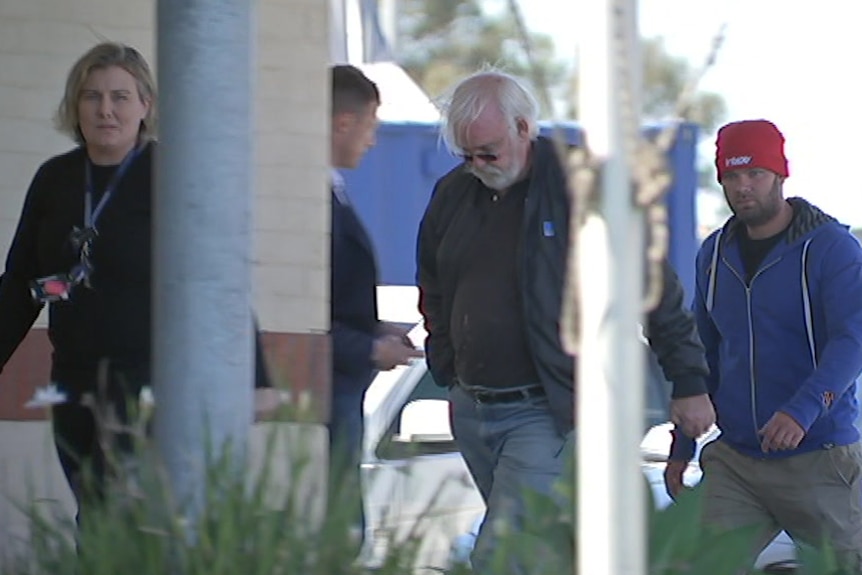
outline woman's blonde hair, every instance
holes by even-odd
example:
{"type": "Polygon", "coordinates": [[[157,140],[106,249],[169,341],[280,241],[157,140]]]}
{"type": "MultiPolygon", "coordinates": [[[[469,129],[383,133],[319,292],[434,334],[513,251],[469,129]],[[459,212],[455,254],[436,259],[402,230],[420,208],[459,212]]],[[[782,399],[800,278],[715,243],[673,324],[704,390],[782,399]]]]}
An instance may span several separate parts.
{"type": "Polygon", "coordinates": [[[73,65],[67,77],[64,94],[55,116],[55,126],[61,132],[69,136],[79,144],[85,143],[79,127],[78,104],[82,88],[93,70],[115,66],[123,69],[135,78],[141,100],[149,103],[149,109],[140,126],[139,137],[144,142],[155,138],[157,125],[156,88],[154,78],[146,61],[136,49],[120,43],[112,42],[103,42],[90,49],[73,65]]]}

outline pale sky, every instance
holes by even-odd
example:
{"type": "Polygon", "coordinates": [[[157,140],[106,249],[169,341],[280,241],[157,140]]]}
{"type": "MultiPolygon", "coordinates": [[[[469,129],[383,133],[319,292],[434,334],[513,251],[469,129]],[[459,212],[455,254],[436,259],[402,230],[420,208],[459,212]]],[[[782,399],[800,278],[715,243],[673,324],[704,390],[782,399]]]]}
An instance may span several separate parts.
{"type": "MultiPolygon", "coordinates": [[[[776,123],[787,139],[786,151],[790,164],[790,176],[785,185],[785,194],[802,196],[849,225],[862,226],[862,190],[854,166],[862,166],[859,153],[862,136],[862,84],[857,77],[856,58],[862,51],[862,31],[859,27],[862,3],[855,0],[821,0],[814,2],[791,0],[640,0],[640,32],[645,36],[663,36],[668,50],[700,66],[722,21],[728,24],[725,43],[716,64],[702,84],[703,88],[720,93],[728,104],[728,121],[763,117],[776,123]]],[[[591,0],[520,0],[527,24],[533,30],[550,34],[556,41],[559,56],[574,54],[577,40],[573,31],[581,2],[591,0]]],[[[707,143],[703,152],[712,155],[714,148],[707,143]]],[[[485,0],[491,6],[501,0],[485,0]]]]}

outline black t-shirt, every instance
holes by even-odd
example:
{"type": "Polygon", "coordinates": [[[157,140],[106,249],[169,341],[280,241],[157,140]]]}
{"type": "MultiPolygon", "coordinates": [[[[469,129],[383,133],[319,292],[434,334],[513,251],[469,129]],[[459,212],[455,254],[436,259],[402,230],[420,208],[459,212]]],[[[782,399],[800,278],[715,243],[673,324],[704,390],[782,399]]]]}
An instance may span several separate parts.
{"type": "MultiPolygon", "coordinates": [[[[786,235],[788,230],[792,224],[792,219],[789,225],[777,234],[766,238],[758,239],[751,239],[745,226],[741,226],[740,232],[740,247],[741,255],[746,274],[746,281],[750,282],[768,254],[786,235]]],[[[793,219],[795,219],[796,214],[794,209],[794,214],[793,219]]]]}
{"type": "Polygon", "coordinates": [[[455,353],[455,373],[465,384],[505,388],[537,383],[538,377],[529,347],[523,313],[520,266],[522,259],[522,231],[525,202],[530,179],[525,179],[511,187],[504,195],[487,188],[478,200],[482,218],[481,226],[470,244],[463,246],[465,253],[455,288],[450,325],[450,332],[455,353]]]}

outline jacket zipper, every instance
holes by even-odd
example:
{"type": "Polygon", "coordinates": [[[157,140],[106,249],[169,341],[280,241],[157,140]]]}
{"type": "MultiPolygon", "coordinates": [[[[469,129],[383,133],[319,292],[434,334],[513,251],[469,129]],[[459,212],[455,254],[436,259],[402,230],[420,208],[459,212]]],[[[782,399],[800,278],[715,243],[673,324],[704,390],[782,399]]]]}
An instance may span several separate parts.
{"type": "MultiPolygon", "coordinates": [[[[751,411],[754,430],[756,436],[759,429],[757,418],[757,410],[756,406],[757,402],[756,396],[755,371],[755,367],[754,362],[755,358],[754,343],[754,336],[751,299],[751,287],[749,283],[746,287],[747,313],[749,337],[749,371],[750,379],[751,411]]],[[[755,275],[752,279],[752,284],[754,279],[755,275]]]]}
{"type": "Polygon", "coordinates": [[[742,277],[732,265],[722,256],[723,262],[738,280],[744,286],[746,295],[746,306],[749,336],[749,370],[750,384],[751,414],[755,435],[757,435],[759,428],[757,417],[756,381],[755,372],[755,357],[754,340],[753,319],[751,299],[752,287],[755,280],[765,271],[778,263],[782,259],[780,257],[759,269],[747,284],[742,277]]]}

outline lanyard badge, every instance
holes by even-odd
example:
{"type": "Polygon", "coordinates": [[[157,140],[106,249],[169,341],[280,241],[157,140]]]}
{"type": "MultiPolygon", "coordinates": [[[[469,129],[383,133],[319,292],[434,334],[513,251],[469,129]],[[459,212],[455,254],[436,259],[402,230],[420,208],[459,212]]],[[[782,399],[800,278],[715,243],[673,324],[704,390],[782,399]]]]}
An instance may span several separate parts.
{"type": "Polygon", "coordinates": [[[92,258],[93,243],[98,236],[96,222],[113,194],[118,184],[134,159],[139,155],[144,146],[134,148],[128,153],[116,170],[107,185],[98,204],[93,208],[92,164],[87,156],[85,160],[84,227],[74,226],[68,238],[77,257],[78,261],[67,274],[58,274],[35,279],[30,286],[31,296],[39,304],[68,300],[75,286],[82,284],[86,287],[91,288],[90,279],[93,271],[92,258]]]}

